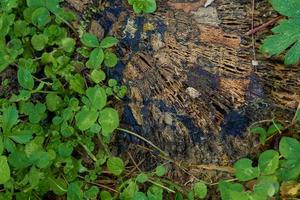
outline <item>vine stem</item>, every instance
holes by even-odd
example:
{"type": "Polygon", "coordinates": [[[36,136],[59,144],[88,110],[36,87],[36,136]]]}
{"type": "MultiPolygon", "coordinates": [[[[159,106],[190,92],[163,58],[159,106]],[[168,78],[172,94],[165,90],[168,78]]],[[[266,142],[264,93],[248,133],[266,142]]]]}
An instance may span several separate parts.
{"type": "Polygon", "coordinates": [[[172,192],[170,193],[175,193],[175,191],[163,185],[149,179],[147,182],[149,182],[153,184],[166,190],[167,191],[172,192]]]}
{"type": "Polygon", "coordinates": [[[80,176],[77,177],[85,181],[83,182],[87,182],[86,183],[94,185],[99,187],[102,188],[109,190],[116,193],[120,193],[118,191],[105,185],[98,183],[94,182],[86,181],[84,177],[80,176]]]}
{"type": "Polygon", "coordinates": [[[165,156],[167,156],[167,153],[166,153],[157,146],[152,143],[152,142],[141,136],[136,133],[133,132],[126,129],[121,128],[117,128],[117,130],[125,132],[138,138],[142,140],[150,145],[157,150],[162,154],[165,156]]]}

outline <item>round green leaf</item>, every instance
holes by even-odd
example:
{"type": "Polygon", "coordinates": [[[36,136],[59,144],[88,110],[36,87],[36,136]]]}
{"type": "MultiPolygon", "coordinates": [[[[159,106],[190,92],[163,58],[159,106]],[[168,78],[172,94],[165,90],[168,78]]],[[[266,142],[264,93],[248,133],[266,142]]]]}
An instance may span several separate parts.
{"type": "Polygon", "coordinates": [[[36,34],[32,37],[31,42],[31,43],[34,49],[38,51],[40,51],[44,49],[48,41],[48,37],[42,34],[36,35],[36,34]]]}
{"type": "Polygon", "coordinates": [[[98,117],[98,112],[90,110],[83,110],[79,112],[78,112],[75,117],[76,121],[76,124],[78,128],[82,131],[84,131],[90,128],[96,121],[98,117]]]}
{"type": "Polygon", "coordinates": [[[90,47],[97,47],[99,46],[99,42],[96,36],[92,34],[88,33],[84,33],[81,38],[81,41],[85,46],[90,47]]]}
{"type": "Polygon", "coordinates": [[[259,169],[256,167],[252,167],[252,161],[249,159],[244,158],[237,161],[234,165],[235,170],[235,175],[238,179],[238,180],[242,181],[246,181],[251,180],[259,176],[259,169]]]}
{"type": "Polygon", "coordinates": [[[145,183],[148,179],[148,178],[147,174],[143,173],[142,173],[138,175],[136,179],[137,182],[141,183],[145,183]]]}
{"type": "Polygon", "coordinates": [[[66,37],[68,38],[63,38],[61,41],[61,47],[62,47],[64,51],[69,52],[67,53],[73,52],[73,51],[75,47],[76,42],[75,41],[73,38],[70,38],[66,37]]]}
{"type": "Polygon", "coordinates": [[[102,48],[108,48],[113,46],[117,44],[118,42],[118,40],[114,37],[109,36],[107,37],[106,37],[101,41],[100,46],[102,48]]]}
{"type": "Polygon", "coordinates": [[[105,136],[109,136],[117,127],[118,129],[119,123],[119,117],[118,113],[115,109],[111,108],[106,108],[101,111],[100,110],[99,118],[99,122],[102,128],[102,134],[105,136]]]}
{"type": "Polygon", "coordinates": [[[297,140],[293,138],[287,137],[283,137],[280,142],[279,146],[279,150],[282,155],[288,160],[296,160],[300,161],[300,142],[297,140]]]}
{"type": "Polygon", "coordinates": [[[9,166],[7,162],[7,157],[5,156],[0,156],[0,185],[6,183],[10,178],[10,170],[9,166]]]}
{"type": "Polygon", "coordinates": [[[100,48],[95,48],[91,53],[89,59],[86,64],[87,67],[91,69],[95,69],[100,68],[102,63],[104,59],[104,53],[102,49],[100,48]]]}
{"type": "Polygon", "coordinates": [[[100,194],[100,199],[103,200],[111,200],[112,198],[111,194],[107,191],[101,191],[100,194]]]}
{"type": "Polygon", "coordinates": [[[116,55],[116,54],[110,52],[106,52],[105,55],[104,63],[106,66],[111,68],[117,65],[118,61],[118,59],[116,55]]]}
{"type": "Polygon", "coordinates": [[[136,192],[133,198],[133,200],[148,200],[147,196],[142,192],[136,192]]]}
{"type": "Polygon", "coordinates": [[[30,90],[32,90],[34,86],[34,81],[33,77],[28,69],[26,69],[22,67],[21,66],[18,70],[17,75],[19,84],[24,88],[30,90]]]}
{"type": "Polygon", "coordinates": [[[275,173],[279,165],[279,154],[277,151],[273,150],[268,150],[260,154],[258,164],[258,168],[259,166],[260,171],[263,175],[267,175],[275,173]]]}
{"type": "Polygon", "coordinates": [[[93,82],[97,83],[97,84],[106,79],[106,75],[105,72],[104,72],[101,70],[96,70],[96,69],[92,71],[90,76],[93,82]]]}
{"type": "Polygon", "coordinates": [[[46,101],[47,109],[52,112],[56,111],[57,109],[61,107],[63,102],[61,98],[56,94],[54,94],[50,93],[52,94],[47,94],[46,99],[46,101]]]}
{"type": "Polygon", "coordinates": [[[110,157],[107,162],[107,166],[109,171],[116,176],[122,175],[120,174],[124,171],[125,167],[125,164],[124,166],[123,160],[117,157],[110,157]]]}
{"type": "Polygon", "coordinates": [[[193,187],[195,197],[197,197],[201,199],[205,198],[207,194],[207,186],[201,181],[202,182],[198,182],[194,185],[194,189],[193,187]]]}
{"type": "Polygon", "coordinates": [[[39,27],[42,27],[49,23],[51,20],[50,14],[48,10],[44,7],[39,7],[41,8],[38,8],[33,12],[31,17],[32,21],[33,24],[39,27]]]}
{"type": "Polygon", "coordinates": [[[97,87],[91,87],[86,90],[86,94],[91,104],[92,109],[96,109],[100,110],[105,106],[107,102],[107,98],[106,93],[104,88],[95,86],[97,87]]]}
{"type": "Polygon", "coordinates": [[[152,13],[157,9],[156,0],[145,0],[144,3],[145,1],[145,6],[143,7],[143,11],[146,13],[152,13]]]}
{"type": "Polygon", "coordinates": [[[66,158],[70,156],[71,156],[71,155],[73,151],[73,147],[71,143],[69,142],[67,143],[60,143],[58,147],[58,154],[62,157],[66,158]]]}
{"type": "Polygon", "coordinates": [[[166,168],[162,165],[160,165],[156,167],[155,174],[160,177],[164,175],[166,172],[166,168]]]}
{"type": "Polygon", "coordinates": [[[87,189],[84,193],[84,197],[87,199],[94,200],[92,199],[96,200],[99,192],[99,188],[95,186],[90,187],[88,190],[87,189]]]}

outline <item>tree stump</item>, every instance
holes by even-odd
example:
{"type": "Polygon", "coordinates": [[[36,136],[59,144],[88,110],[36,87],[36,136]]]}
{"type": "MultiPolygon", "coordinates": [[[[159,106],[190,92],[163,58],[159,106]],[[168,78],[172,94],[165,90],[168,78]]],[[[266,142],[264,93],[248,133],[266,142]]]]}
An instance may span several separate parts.
{"type": "MultiPolygon", "coordinates": [[[[254,136],[247,131],[247,126],[256,121],[275,117],[281,120],[287,120],[292,118],[300,98],[300,66],[288,67],[284,66],[280,58],[266,59],[258,55],[259,66],[252,66],[251,62],[254,58],[252,37],[245,34],[251,29],[252,5],[250,1],[240,0],[216,0],[211,6],[204,8],[205,0],[158,0],[158,10],[153,14],[135,15],[125,0],[110,0],[100,4],[108,6],[103,10],[95,12],[92,16],[93,22],[97,22],[106,34],[117,36],[120,42],[116,50],[121,59],[115,69],[108,71],[112,76],[128,85],[130,91],[122,109],[122,122],[125,127],[141,135],[151,141],[169,154],[172,158],[193,163],[213,163],[225,166],[243,156],[249,155],[257,142],[254,136]]],[[[261,0],[256,3],[254,13],[255,27],[277,16],[273,11],[266,0],[261,0]]],[[[264,30],[258,34],[254,48],[257,54],[260,41],[270,31],[264,30]]]]}

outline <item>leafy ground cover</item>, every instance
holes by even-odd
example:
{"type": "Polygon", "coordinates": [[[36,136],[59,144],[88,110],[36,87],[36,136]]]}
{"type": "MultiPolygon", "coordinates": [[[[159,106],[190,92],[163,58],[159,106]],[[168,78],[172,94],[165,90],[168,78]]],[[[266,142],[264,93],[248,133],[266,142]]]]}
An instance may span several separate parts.
{"type": "MultiPolygon", "coordinates": [[[[75,14],[60,7],[61,0],[5,0],[0,3],[0,74],[11,68],[17,72],[18,92],[0,100],[0,199],[48,199],[61,198],[70,200],[93,199],[155,200],[166,199],[204,199],[208,192],[208,184],[200,180],[195,182],[190,189],[176,184],[164,177],[168,169],[163,165],[157,166],[154,171],[144,172],[135,167],[129,168],[123,160],[110,152],[110,140],[114,131],[120,129],[139,138],[160,151],[160,156],[170,162],[174,162],[158,148],[150,142],[134,133],[119,128],[119,113],[114,107],[114,102],[122,99],[126,94],[127,88],[105,74],[106,69],[115,67],[118,59],[114,52],[114,46],[119,42],[116,38],[109,36],[100,41],[96,36],[86,32],[77,32],[71,24],[77,18],[75,14]]],[[[280,140],[278,148],[273,148],[263,151],[256,160],[244,158],[234,164],[233,180],[221,180],[217,183],[221,197],[225,200],[262,200],[274,198],[299,196],[300,186],[299,180],[300,170],[300,142],[285,132],[293,132],[299,125],[300,113],[298,109],[289,127],[272,120],[266,123],[258,123],[250,129],[252,133],[257,134],[262,145],[278,135],[280,140]]],[[[297,40],[288,43],[274,54],[268,49],[272,49],[273,40],[285,40],[290,33],[281,32],[291,23],[295,23],[298,11],[287,13],[281,1],[272,0],[272,4],[279,12],[289,17],[287,21],[282,22],[277,29],[273,29],[275,34],[266,40],[262,50],[272,55],[280,53],[297,40]]],[[[136,13],[150,13],[156,10],[156,1],[128,0],[136,13]]],[[[295,64],[299,58],[295,50],[297,43],[288,52],[287,64],[295,64]]],[[[285,0],[290,9],[299,8],[298,1],[285,0]]],[[[11,80],[7,79],[2,82],[2,86],[8,86],[11,80]]]]}

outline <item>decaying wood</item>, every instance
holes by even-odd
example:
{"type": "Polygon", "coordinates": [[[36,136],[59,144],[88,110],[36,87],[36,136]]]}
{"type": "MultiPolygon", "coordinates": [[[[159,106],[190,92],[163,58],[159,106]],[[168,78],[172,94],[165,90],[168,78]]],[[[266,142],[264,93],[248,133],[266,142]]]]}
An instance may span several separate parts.
{"type": "MultiPolygon", "coordinates": [[[[289,119],[293,117],[293,112],[297,107],[300,97],[300,66],[285,67],[280,59],[276,58],[266,60],[262,56],[258,58],[259,66],[253,67],[251,63],[253,56],[251,42],[251,37],[245,34],[251,29],[251,2],[240,0],[217,0],[208,8],[202,7],[206,1],[201,0],[185,1],[158,1],[158,9],[154,14],[144,15],[135,15],[124,1],[111,1],[109,9],[97,13],[92,17],[103,27],[105,34],[113,34],[120,39],[120,44],[116,49],[121,59],[115,71],[110,71],[113,76],[127,84],[130,90],[129,95],[123,110],[123,126],[142,135],[167,152],[172,158],[188,161],[192,163],[202,163],[217,164],[225,166],[243,156],[249,155],[255,141],[253,136],[247,134],[247,127],[254,121],[276,117],[283,119],[289,119]],[[191,95],[190,91],[194,91],[196,95],[191,95]]],[[[267,1],[259,1],[256,6],[255,14],[255,27],[276,17],[267,1]]],[[[257,39],[258,43],[262,38],[265,30],[257,39]]]]}

